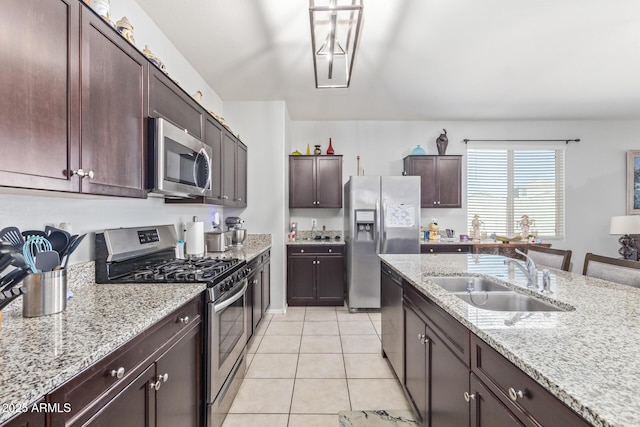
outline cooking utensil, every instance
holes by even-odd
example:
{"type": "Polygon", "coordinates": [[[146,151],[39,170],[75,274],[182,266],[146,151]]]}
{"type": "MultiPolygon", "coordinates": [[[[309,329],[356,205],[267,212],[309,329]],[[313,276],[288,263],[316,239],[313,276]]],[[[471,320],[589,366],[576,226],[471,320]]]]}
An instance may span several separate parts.
{"type": "Polygon", "coordinates": [[[0,240],[7,241],[11,243],[15,247],[19,247],[23,245],[25,241],[20,231],[17,227],[6,227],[0,231],[0,240]]]}
{"type": "Polygon", "coordinates": [[[16,269],[12,271],[5,276],[0,280],[0,286],[3,291],[9,290],[22,281],[31,271],[27,267],[20,269],[16,269]]]}
{"type": "Polygon", "coordinates": [[[44,231],[40,230],[26,230],[28,231],[24,231],[21,233],[25,240],[32,236],[36,236],[47,237],[47,235],[44,231]]]}
{"type": "Polygon", "coordinates": [[[33,273],[37,273],[38,270],[35,264],[36,259],[35,258],[36,254],[41,252],[48,251],[52,251],[52,247],[50,242],[47,239],[40,236],[31,236],[24,244],[23,249],[23,253],[24,259],[26,263],[31,269],[33,273]]]}
{"type": "Polygon", "coordinates": [[[55,267],[60,265],[60,256],[58,252],[54,250],[49,251],[38,252],[35,256],[35,265],[36,269],[43,272],[47,272],[52,271],[55,267]]]}
{"type": "Polygon", "coordinates": [[[51,232],[47,238],[51,244],[53,250],[57,252],[59,256],[64,253],[64,249],[65,250],[69,243],[70,234],[64,230],[60,230],[56,229],[51,232]]]}
{"type": "Polygon", "coordinates": [[[71,241],[65,251],[65,256],[66,258],[64,263],[63,268],[66,269],[69,261],[70,255],[75,251],[82,241],[86,236],[86,234],[81,234],[83,235],[76,236],[72,243],[71,241]]]}
{"type": "Polygon", "coordinates": [[[21,287],[15,289],[11,291],[7,291],[7,292],[12,295],[1,300],[0,301],[0,310],[1,310],[13,301],[13,300],[26,293],[26,289],[25,287],[21,287]]]}
{"type": "Polygon", "coordinates": [[[6,268],[10,266],[13,260],[11,254],[6,254],[0,257],[0,272],[4,271],[6,268]]]}

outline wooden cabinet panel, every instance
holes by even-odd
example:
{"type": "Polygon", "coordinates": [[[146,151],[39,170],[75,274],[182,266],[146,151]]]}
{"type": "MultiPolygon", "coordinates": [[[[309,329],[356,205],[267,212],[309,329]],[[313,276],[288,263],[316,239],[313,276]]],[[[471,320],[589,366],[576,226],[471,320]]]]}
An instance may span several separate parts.
{"type": "Polygon", "coordinates": [[[310,208],[315,207],[316,195],[314,172],[315,158],[308,156],[290,156],[289,161],[289,208],[310,208]]]}
{"type": "Polygon", "coordinates": [[[438,156],[424,155],[416,156],[412,155],[404,158],[404,167],[406,172],[410,175],[416,175],[421,177],[421,208],[460,208],[462,205],[462,189],[461,184],[462,160],[462,156],[438,156]]]}
{"type": "Polygon", "coordinates": [[[584,427],[589,425],[559,400],[518,368],[476,336],[472,334],[472,371],[506,405],[524,422],[528,424],[534,420],[540,425],[555,425],[584,427]]]}
{"type": "Polygon", "coordinates": [[[289,208],[342,208],[342,156],[289,156],[289,208]]]}
{"type": "Polygon", "coordinates": [[[428,373],[427,369],[428,353],[428,348],[423,341],[426,333],[425,321],[419,316],[413,308],[405,304],[404,308],[405,324],[405,385],[412,401],[425,425],[428,425],[428,373]]]}
{"type": "Polygon", "coordinates": [[[156,361],[156,382],[161,376],[163,382],[161,388],[156,391],[157,427],[166,427],[180,426],[189,427],[197,427],[202,425],[202,372],[202,329],[199,325],[194,327],[156,361]]]}
{"type": "Polygon", "coordinates": [[[430,398],[430,417],[432,426],[466,426],[469,422],[469,406],[464,399],[464,393],[469,390],[469,369],[455,355],[440,336],[432,329],[427,326],[427,336],[430,340],[429,344],[431,365],[429,370],[431,387],[430,398]]]}
{"type": "Polygon", "coordinates": [[[271,268],[270,259],[271,258],[267,257],[264,265],[262,271],[262,286],[263,284],[262,293],[262,311],[263,317],[267,310],[270,306],[270,300],[271,278],[271,268]]]}
{"type": "Polygon", "coordinates": [[[523,426],[516,416],[491,393],[478,379],[474,374],[470,374],[470,394],[472,397],[470,403],[470,426],[481,427],[510,427],[523,426]]]}
{"type": "Polygon", "coordinates": [[[235,170],[234,166],[236,162],[236,141],[227,133],[223,131],[223,140],[222,157],[223,161],[222,166],[222,172],[223,176],[222,180],[223,196],[222,196],[224,205],[231,206],[235,205],[234,197],[235,193],[235,170]]]}
{"type": "Polygon", "coordinates": [[[295,257],[289,257],[288,262],[288,278],[287,282],[288,296],[288,301],[289,305],[312,305],[315,301],[315,263],[316,256],[299,256],[295,257]]]}
{"type": "Polygon", "coordinates": [[[247,166],[248,168],[247,149],[245,145],[238,141],[236,149],[236,158],[235,169],[236,185],[234,201],[236,207],[247,207],[247,166]]]}
{"type": "Polygon", "coordinates": [[[13,187],[32,188],[66,191],[79,191],[79,178],[70,178],[69,171],[79,165],[79,112],[78,108],[79,86],[79,5],[77,0],[45,0],[39,1],[7,0],[2,2],[2,12],[0,16],[0,111],[0,143],[3,160],[0,166],[0,185],[13,187]]]}
{"type": "Polygon", "coordinates": [[[81,166],[84,171],[94,171],[94,178],[86,177],[80,180],[82,192],[88,193],[138,197],[143,197],[147,194],[144,188],[144,152],[145,131],[144,126],[146,114],[145,101],[146,97],[144,81],[148,63],[145,57],[123,39],[99,17],[83,6],[81,17],[81,62],[82,76],[81,99],[81,133],[82,149],[81,166]]]}
{"type": "Polygon", "coordinates": [[[426,243],[420,245],[421,253],[471,253],[472,249],[472,245],[466,245],[444,244],[430,244],[426,243]]]}
{"type": "Polygon", "coordinates": [[[317,278],[317,284],[316,295],[318,303],[330,303],[341,304],[344,300],[344,258],[341,256],[324,256],[316,258],[317,278]]]}
{"type": "Polygon", "coordinates": [[[148,79],[149,102],[148,109],[151,116],[165,118],[181,129],[185,129],[192,135],[201,140],[203,139],[202,124],[203,111],[197,102],[188,95],[168,77],[164,73],[154,66],[149,66],[148,79]]]}
{"type": "Polygon", "coordinates": [[[317,157],[316,162],[316,207],[323,208],[342,208],[342,157],[317,157]]]}
{"type": "Polygon", "coordinates": [[[156,425],[155,403],[154,398],[154,391],[150,389],[149,384],[154,381],[155,373],[155,367],[151,365],[113,399],[108,403],[94,416],[84,425],[94,427],[110,427],[114,426],[131,427],[152,427],[156,425]]]}
{"type": "Polygon", "coordinates": [[[253,272],[249,278],[252,288],[252,329],[254,332],[262,318],[262,293],[263,289],[262,278],[262,268],[258,268],[257,270],[253,272]]]}
{"type": "Polygon", "coordinates": [[[212,118],[206,117],[204,122],[205,126],[204,133],[205,137],[204,141],[212,150],[212,156],[211,160],[212,164],[212,179],[211,183],[212,193],[212,199],[206,199],[205,202],[215,204],[221,204],[223,192],[222,184],[223,180],[223,171],[224,161],[222,157],[222,134],[223,136],[222,126],[212,118]]]}
{"type": "Polygon", "coordinates": [[[343,305],[345,292],[343,245],[294,245],[287,248],[288,259],[287,298],[289,305],[343,305]]]}

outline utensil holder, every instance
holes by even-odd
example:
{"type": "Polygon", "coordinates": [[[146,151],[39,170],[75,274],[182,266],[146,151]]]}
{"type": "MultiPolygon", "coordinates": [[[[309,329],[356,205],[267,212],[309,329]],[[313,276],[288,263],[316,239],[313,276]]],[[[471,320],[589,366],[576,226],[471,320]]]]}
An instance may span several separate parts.
{"type": "Polygon", "coordinates": [[[21,285],[26,288],[26,292],[23,296],[23,317],[36,317],[54,314],[66,310],[67,294],[67,269],[30,274],[25,277],[21,285]]]}

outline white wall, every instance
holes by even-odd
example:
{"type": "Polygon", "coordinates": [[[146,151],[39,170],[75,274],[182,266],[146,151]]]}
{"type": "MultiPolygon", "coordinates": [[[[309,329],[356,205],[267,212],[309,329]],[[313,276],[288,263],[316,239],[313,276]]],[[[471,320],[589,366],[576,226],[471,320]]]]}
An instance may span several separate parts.
{"type": "MultiPolygon", "coordinates": [[[[567,146],[566,165],[566,237],[565,241],[551,241],[554,247],[573,250],[573,271],[581,272],[585,252],[591,252],[617,257],[617,237],[608,234],[610,216],[625,215],[626,151],[640,148],[640,121],[468,121],[390,122],[344,121],[322,122],[299,121],[292,124],[292,138],[288,152],[298,150],[304,153],[307,145],[321,144],[324,153],[331,137],[336,154],[344,154],[343,181],[356,174],[356,156],[361,155],[360,163],[366,175],[398,175],[403,171],[402,160],[418,143],[430,154],[437,154],[435,140],[444,127],[448,130],[449,142],[447,154],[465,154],[467,148],[462,139],[544,139],[581,138],[581,143],[571,143],[567,146]]],[[[421,209],[422,224],[426,224],[433,218],[437,219],[441,227],[464,231],[467,226],[465,175],[463,170],[463,209],[421,209]]],[[[291,221],[298,221],[300,229],[311,229],[310,218],[318,218],[319,225],[326,224],[327,228],[342,229],[342,210],[291,209],[291,221]]]]}
{"type": "Polygon", "coordinates": [[[271,269],[271,312],[282,312],[286,302],[286,255],[285,239],[287,231],[287,203],[284,190],[288,174],[286,170],[285,146],[287,139],[289,118],[285,103],[281,101],[272,102],[225,102],[226,119],[235,132],[239,134],[248,147],[248,183],[247,195],[248,207],[244,209],[225,208],[225,215],[236,215],[245,219],[245,227],[249,233],[265,233],[272,234],[271,269]]]}
{"type": "Polygon", "coordinates": [[[134,0],[110,0],[111,19],[115,23],[125,15],[134,28],[134,37],[137,47],[141,52],[147,44],[152,53],[162,60],[166,67],[170,77],[178,81],[180,85],[188,94],[193,95],[199,90],[203,93],[202,104],[208,109],[213,111],[221,117],[223,113],[223,101],[217,94],[204,80],[152,20],[134,0]]]}

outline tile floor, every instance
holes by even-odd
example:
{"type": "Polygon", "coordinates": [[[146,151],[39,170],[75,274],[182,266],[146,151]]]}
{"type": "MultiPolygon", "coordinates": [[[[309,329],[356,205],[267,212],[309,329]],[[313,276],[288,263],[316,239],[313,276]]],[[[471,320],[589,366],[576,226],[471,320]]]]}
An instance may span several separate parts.
{"type": "Polygon", "coordinates": [[[286,315],[267,315],[260,326],[248,350],[248,368],[246,376],[222,427],[298,427],[334,427],[338,425],[338,412],[353,410],[399,410],[411,408],[380,350],[381,319],[379,313],[349,313],[346,307],[289,307],[286,315]]]}

